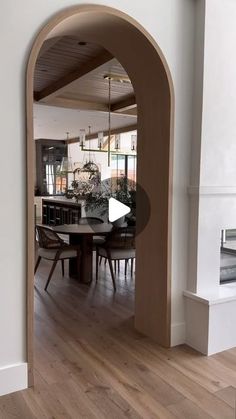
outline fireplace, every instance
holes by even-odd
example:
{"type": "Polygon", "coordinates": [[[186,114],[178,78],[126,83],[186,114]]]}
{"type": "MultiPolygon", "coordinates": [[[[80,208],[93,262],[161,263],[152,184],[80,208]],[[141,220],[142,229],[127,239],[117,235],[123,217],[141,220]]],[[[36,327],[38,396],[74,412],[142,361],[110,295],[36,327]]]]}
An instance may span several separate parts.
{"type": "Polygon", "coordinates": [[[221,235],[220,259],[220,282],[221,284],[225,283],[236,282],[236,229],[229,229],[227,230],[222,230],[221,235]]]}

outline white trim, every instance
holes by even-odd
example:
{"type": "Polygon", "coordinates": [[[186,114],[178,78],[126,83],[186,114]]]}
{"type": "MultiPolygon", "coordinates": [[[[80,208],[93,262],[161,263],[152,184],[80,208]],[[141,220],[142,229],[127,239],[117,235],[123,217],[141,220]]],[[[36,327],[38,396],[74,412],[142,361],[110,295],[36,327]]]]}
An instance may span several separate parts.
{"type": "Polygon", "coordinates": [[[1,367],[0,370],[0,396],[1,396],[14,392],[25,389],[28,387],[28,372],[27,363],[19,363],[21,364],[10,365],[5,367],[1,367]]]}
{"type": "Polygon", "coordinates": [[[223,285],[219,285],[217,292],[213,293],[203,294],[198,294],[187,290],[183,292],[184,296],[191,299],[202,303],[209,306],[221,304],[233,301],[236,301],[236,287],[230,286],[230,284],[227,284],[223,285]]]}
{"type": "Polygon", "coordinates": [[[172,324],[171,327],[171,347],[183,344],[185,343],[186,331],[186,326],[185,322],[181,322],[181,323],[172,324]]]}
{"type": "Polygon", "coordinates": [[[200,186],[202,187],[194,186],[189,186],[188,189],[188,194],[191,195],[236,195],[236,186],[200,186]]]}

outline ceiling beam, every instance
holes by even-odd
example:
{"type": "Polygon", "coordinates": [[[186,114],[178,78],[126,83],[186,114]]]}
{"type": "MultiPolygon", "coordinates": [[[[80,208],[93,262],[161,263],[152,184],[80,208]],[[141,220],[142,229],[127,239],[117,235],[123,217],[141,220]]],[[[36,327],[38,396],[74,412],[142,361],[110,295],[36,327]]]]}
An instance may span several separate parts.
{"type": "Polygon", "coordinates": [[[61,78],[39,92],[35,92],[34,95],[36,101],[39,101],[54,94],[69,84],[90,72],[94,70],[98,67],[106,63],[114,58],[111,53],[105,50],[104,52],[84,63],[80,68],[73,71],[61,78]]]}
{"type": "MultiPolygon", "coordinates": [[[[104,112],[108,113],[109,111],[109,107],[107,104],[95,102],[90,102],[82,100],[77,99],[73,99],[61,96],[52,96],[49,101],[47,100],[41,100],[39,105],[43,105],[59,107],[71,109],[85,110],[92,111],[104,112]]],[[[123,115],[127,115],[131,117],[137,117],[137,111],[136,113],[137,108],[133,108],[131,109],[127,109],[126,111],[122,111],[110,112],[113,114],[119,115],[119,114],[123,115]]]]}
{"type": "Polygon", "coordinates": [[[91,111],[108,112],[108,106],[105,104],[94,102],[90,102],[81,100],[66,98],[58,96],[57,96],[50,98],[50,101],[41,101],[40,104],[50,106],[60,107],[72,109],[85,110],[91,111]]]}
{"type": "Polygon", "coordinates": [[[121,112],[132,109],[133,108],[137,106],[136,103],[136,99],[133,95],[125,99],[123,99],[117,102],[112,104],[111,107],[111,111],[114,112],[121,112]]]}
{"type": "MultiPolygon", "coordinates": [[[[125,126],[117,128],[111,129],[110,134],[112,135],[119,134],[131,131],[133,131],[137,130],[137,124],[133,124],[131,125],[125,126]]],[[[94,132],[96,133],[91,133],[90,135],[86,135],[86,140],[89,140],[96,139],[98,135],[98,132],[94,132]]],[[[74,137],[76,138],[71,138],[68,140],[65,141],[69,144],[76,143],[78,142],[78,137],[74,137]]],[[[104,131],[103,130],[103,135],[106,136],[108,136],[109,132],[108,130],[104,131]]]]}

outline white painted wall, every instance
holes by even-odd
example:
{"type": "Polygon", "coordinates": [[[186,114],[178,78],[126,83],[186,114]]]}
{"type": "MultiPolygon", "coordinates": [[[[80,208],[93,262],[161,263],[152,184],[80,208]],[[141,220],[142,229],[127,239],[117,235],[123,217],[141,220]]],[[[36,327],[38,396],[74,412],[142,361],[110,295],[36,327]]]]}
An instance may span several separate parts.
{"type": "MultiPolygon", "coordinates": [[[[35,36],[47,21],[58,11],[71,5],[83,3],[85,1],[59,0],[22,0],[18,3],[14,0],[2,0],[0,18],[0,43],[2,62],[0,69],[2,82],[1,87],[0,105],[2,142],[1,146],[0,163],[2,173],[6,174],[6,182],[2,184],[2,199],[0,223],[0,270],[1,274],[0,293],[0,367],[4,368],[10,365],[22,363],[26,360],[25,348],[26,340],[25,318],[26,314],[26,256],[25,252],[26,224],[26,178],[25,173],[26,165],[25,144],[25,73],[28,56],[35,36]],[[17,201],[17,212],[15,205],[17,201]]],[[[191,142],[194,39],[194,26],[195,0],[148,0],[144,2],[132,0],[95,0],[99,4],[104,4],[122,10],[140,22],[155,39],[161,48],[169,65],[174,84],[176,101],[175,124],[174,177],[173,216],[172,302],[173,344],[183,340],[184,316],[182,290],[186,288],[187,264],[188,205],[187,190],[189,179],[190,146],[191,142]]],[[[95,3],[93,0],[86,3],[95,3]]]]}
{"type": "Polygon", "coordinates": [[[198,226],[193,232],[191,245],[197,244],[195,251],[197,270],[194,272],[190,270],[188,289],[194,292],[200,305],[202,297],[209,303],[204,308],[204,313],[208,309],[208,337],[206,342],[204,331],[206,325],[202,323],[202,327],[200,331],[193,327],[196,316],[195,309],[188,296],[187,308],[189,314],[192,308],[191,315],[188,315],[188,322],[192,319],[187,329],[191,331],[191,337],[187,335],[187,341],[198,349],[196,341],[200,347],[206,347],[205,353],[210,354],[236,345],[236,333],[235,322],[231,321],[236,311],[236,303],[235,286],[227,291],[227,296],[222,302],[222,294],[226,291],[219,285],[220,267],[220,230],[227,228],[235,228],[236,224],[236,108],[236,58],[235,54],[236,26],[236,2],[232,0],[206,0],[205,31],[205,37],[202,109],[201,144],[199,142],[200,160],[200,183],[193,182],[194,187],[190,189],[192,217],[198,212],[198,226]],[[214,306],[210,303],[214,295],[214,306]]]}
{"type": "Polygon", "coordinates": [[[236,204],[236,124],[236,58],[234,53],[236,33],[235,23],[236,19],[236,3],[232,0],[206,0],[205,35],[204,72],[203,111],[202,115],[201,152],[200,189],[196,189],[194,193],[199,195],[198,265],[198,273],[197,288],[199,292],[219,286],[219,245],[220,229],[225,228],[235,228],[236,224],[235,208],[236,204]]]}

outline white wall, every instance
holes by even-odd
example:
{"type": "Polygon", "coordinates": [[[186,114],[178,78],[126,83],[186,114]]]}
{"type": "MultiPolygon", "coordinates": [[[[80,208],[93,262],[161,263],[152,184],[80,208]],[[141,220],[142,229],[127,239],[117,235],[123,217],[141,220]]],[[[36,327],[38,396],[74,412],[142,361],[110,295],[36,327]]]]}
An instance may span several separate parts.
{"type": "MultiPolygon", "coordinates": [[[[205,346],[205,353],[213,353],[236,345],[236,331],[234,323],[230,319],[232,313],[236,312],[236,287],[230,287],[225,298],[226,287],[219,284],[220,274],[220,229],[235,228],[236,224],[236,109],[236,59],[235,52],[236,26],[236,2],[232,0],[206,0],[204,61],[203,82],[201,141],[199,145],[198,154],[200,150],[200,183],[193,183],[194,187],[190,189],[192,208],[192,219],[198,212],[198,228],[193,232],[192,243],[197,243],[196,252],[197,270],[190,273],[188,289],[194,292],[199,299],[198,304],[201,303],[202,296],[208,303],[208,336],[206,341],[199,346],[205,346]],[[214,302],[214,308],[212,304],[212,298],[214,302]]],[[[187,339],[190,344],[198,349],[195,341],[203,339],[204,333],[195,331],[199,335],[187,339]]],[[[188,300],[187,305],[189,314],[192,306],[192,316],[187,317],[194,319],[194,305],[188,300]]],[[[194,331],[193,324],[189,324],[188,329],[194,331]]],[[[206,325],[202,324],[203,330],[206,325]]]]}
{"type": "MultiPolygon", "coordinates": [[[[1,274],[0,311],[0,367],[6,367],[12,364],[23,363],[26,359],[25,349],[26,339],[25,317],[26,311],[26,256],[25,252],[26,224],[26,180],[25,173],[26,165],[25,144],[25,73],[28,56],[35,36],[52,15],[63,8],[75,4],[84,3],[84,1],[58,0],[22,0],[18,3],[14,0],[2,0],[0,18],[0,42],[2,61],[1,70],[1,89],[0,104],[2,141],[0,159],[0,167],[7,180],[2,186],[2,199],[0,223],[0,270],[1,274]]],[[[173,214],[172,304],[173,344],[183,340],[184,313],[182,299],[182,291],[186,286],[187,264],[188,202],[186,189],[189,181],[190,146],[191,140],[193,66],[194,44],[194,26],[195,0],[148,0],[144,2],[132,0],[97,0],[96,3],[112,6],[125,12],[140,22],[155,39],[163,51],[170,68],[174,83],[176,104],[175,115],[174,185],[173,214]]],[[[25,380],[22,376],[22,387],[25,380]]],[[[95,3],[93,0],[86,3],[95,3]]]]}
{"type": "Polygon", "coordinates": [[[235,24],[236,20],[236,3],[232,0],[207,0],[206,5],[205,30],[204,73],[204,82],[202,117],[201,150],[200,189],[195,191],[199,196],[198,265],[198,276],[197,287],[198,291],[213,287],[217,288],[219,284],[219,254],[220,232],[221,228],[235,228],[236,224],[235,208],[236,202],[236,117],[236,57],[234,53],[236,32],[235,24]]]}

